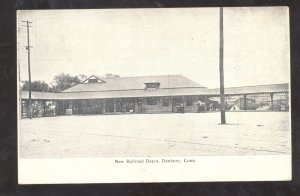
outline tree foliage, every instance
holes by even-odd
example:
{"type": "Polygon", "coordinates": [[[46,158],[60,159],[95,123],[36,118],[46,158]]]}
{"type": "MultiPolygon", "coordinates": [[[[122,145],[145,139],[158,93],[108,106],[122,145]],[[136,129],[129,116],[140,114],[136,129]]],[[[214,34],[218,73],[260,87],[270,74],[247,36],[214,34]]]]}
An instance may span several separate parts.
{"type": "Polygon", "coordinates": [[[62,73],[60,74],[55,76],[54,79],[51,84],[52,84],[51,88],[50,89],[51,92],[60,92],[68,88],[69,88],[74,85],[80,83],[83,78],[86,78],[86,76],[82,75],[76,76],[72,76],[69,74],[62,73]]]}
{"type": "MultiPolygon", "coordinates": [[[[60,92],[74,85],[79,83],[87,78],[87,76],[81,74],[77,76],[72,76],[69,74],[62,73],[57,75],[56,75],[51,83],[51,85],[49,85],[43,81],[35,81],[31,82],[31,89],[32,91],[47,92],[60,92]]],[[[29,82],[27,81],[25,81],[21,88],[21,90],[25,91],[29,91],[29,82]]]]}
{"type": "MultiPolygon", "coordinates": [[[[35,81],[31,82],[31,91],[34,91],[45,92],[49,91],[49,85],[43,81],[35,81]]],[[[29,81],[25,81],[22,87],[21,86],[21,90],[25,91],[29,91],[29,81]]]]}
{"type": "Polygon", "coordinates": [[[82,74],[78,75],[78,77],[79,78],[81,82],[87,79],[88,77],[85,75],[82,74]]]}

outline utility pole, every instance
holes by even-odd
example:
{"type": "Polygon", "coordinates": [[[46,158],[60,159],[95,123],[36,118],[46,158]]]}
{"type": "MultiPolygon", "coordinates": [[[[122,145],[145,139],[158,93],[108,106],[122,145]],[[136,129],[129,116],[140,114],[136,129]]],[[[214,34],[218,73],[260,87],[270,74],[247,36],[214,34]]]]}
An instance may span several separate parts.
{"type": "Polygon", "coordinates": [[[223,24],[223,7],[220,7],[220,43],[219,58],[219,62],[220,80],[220,102],[221,120],[221,124],[226,124],[225,109],[225,105],[224,84],[224,72],[223,68],[224,50],[224,41],[223,24]]]}
{"type": "Polygon", "coordinates": [[[20,63],[18,59],[18,82],[19,80],[18,85],[19,101],[18,99],[19,105],[19,111],[18,116],[19,114],[19,119],[23,118],[22,117],[23,112],[22,109],[22,105],[21,92],[21,88],[20,81],[21,83],[20,72],[20,63]]]}
{"type": "Polygon", "coordinates": [[[30,60],[30,51],[31,45],[30,47],[29,31],[29,27],[33,27],[29,25],[33,22],[29,22],[28,20],[26,21],[21,21],[27,24],[25,25],[27,26],[23,25],[23,26],[27,27],[27,46],[24,47],[26,48],[28,55],[28,68],[29,84],[28,90],[29,92],[29,103],[28,107],[29,111],[29,119],[33,118],[32,117],[32,111],[31,94],[31,77],[30,60]]]}

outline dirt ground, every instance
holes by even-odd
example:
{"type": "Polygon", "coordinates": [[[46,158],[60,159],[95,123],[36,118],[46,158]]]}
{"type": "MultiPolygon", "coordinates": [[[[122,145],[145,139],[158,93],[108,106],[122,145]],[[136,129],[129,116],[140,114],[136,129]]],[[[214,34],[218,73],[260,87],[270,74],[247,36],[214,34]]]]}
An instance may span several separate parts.
{"type": "Polygon", "coordinates": [[[209,155],[249,155],[286,154],[290,153],[290,137],[289,112],[226,112],[227,125],[220,125],[220,113],[150,114],[105,115],[65,116],[40,118],[32,119],[23,119],[19,121],[19,152],[21,158],[55,158],[114,157],[143,156],[186,156],[209,155]]]}

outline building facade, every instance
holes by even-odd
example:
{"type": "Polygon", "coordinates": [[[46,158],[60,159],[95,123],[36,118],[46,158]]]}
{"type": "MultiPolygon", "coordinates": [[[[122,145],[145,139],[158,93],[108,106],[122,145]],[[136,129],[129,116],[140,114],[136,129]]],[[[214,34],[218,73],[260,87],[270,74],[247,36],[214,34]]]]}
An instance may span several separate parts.
{"type": "MultiPolygon", "coordinates": [[[[93,75],[84,81],[69,88],[59,93],[39,92],[32,92],[32,114],[37,117],[40,116],[63,115],[90,114],[111,114],[134,113],[150,113],[173,112],[200,112],[214,110],[218,110],[219,106],[219,89],[209,89],[181,75],[146,76],[132,77],[120,77],[116,75],[112,75],[108,77],[101,77],[93,75]]],[[[239,104],[238,108],[247,109],[258,108],[246,106],[249,101],[249,96],[261,94],[270,96],[270,104],[273,105],[274,101],[274,94],[288,95],[288,84],[277,84],[273,85],[265,85],[257,86],[228,88],[224,90],[227,97],[227,110],[231,109],[234,104],[239,104]],[[236,96],[238,103],[231,101],[233,96],[236,96]]],[[[28,116],[28,92],[22,91],[20,96],[21,100],[21,116],[24,117],[28,116]]],[[[285,106],[279,106],[279,108],[288,108],[288,97],[279,103],[285,103],[285,106]]],[[[251,101],[252,106],[254,101],[251,101]]]]}

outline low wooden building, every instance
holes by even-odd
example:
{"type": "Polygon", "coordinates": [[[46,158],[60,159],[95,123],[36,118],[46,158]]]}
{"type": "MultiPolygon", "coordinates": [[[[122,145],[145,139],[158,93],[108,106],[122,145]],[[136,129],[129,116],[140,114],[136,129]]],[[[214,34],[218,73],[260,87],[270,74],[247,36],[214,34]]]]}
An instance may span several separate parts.
{"type": "MultiPolygon", "coordinates": [[[[73,114],[99,114],[122,113],[147,113],[170,112],[177,112],[179,107],[183,107],[185,112],[198,112],[197,100],[205,101],[205,97],[200,94],[207,94],[208,89],[193,81],[181,75],[148,76],[132,77],[110,77],[106,78],[95,76],[93,75],[86,80],[67,89],[59,93],[54,93],[32,92],[32,100],[43,100],[46,105],[46,101],[55,101],[56,111],[56,115],[62,115],[67,113],[67,109],[71,110],[73,114]]],[[[21,92],[21,96],[23,101],[23,114],[26,109],[27,102],[24,98],[28,97],[28,92],[21,92]]]]}
{"type": "MultiPolygon", "coordinates": [[[[104,77],[100,77],[93,75],[84,81],[69,88],[59,93],[39,92],[32,92],[33,105],[41,111],[32,115],[39,116],[85,114],[106,114],[129,113],[149,113],[172,112],[199,112],[199,107],[204,110],[208,110],[210,105],[215,105],[214,110],[218,107],[215,101],[210,101],[210,97],[219,97],[219,89],[209,89],[181,75],[144,76],[134,77],[122,77],[116,76],[104,77]]],[[[247,87],[243,87],[225,88],[225,95],[231,96],[236,95],[243,96],[246,101],[247,95],[258,94],[269,94],[272,96],[276,93],[288,93],[288,84],[277,84],[275,85],[266,85],[247,87]]],[[[21,95],[21,113],[24,118],[28,113],[28,92],[22,90],[21,95]]]]}

